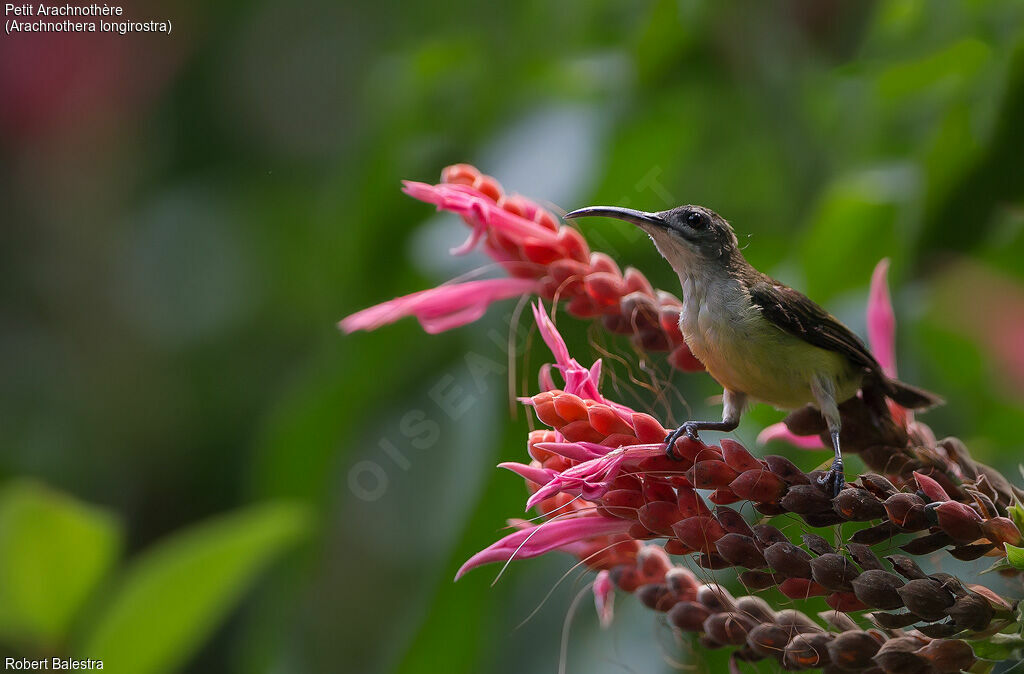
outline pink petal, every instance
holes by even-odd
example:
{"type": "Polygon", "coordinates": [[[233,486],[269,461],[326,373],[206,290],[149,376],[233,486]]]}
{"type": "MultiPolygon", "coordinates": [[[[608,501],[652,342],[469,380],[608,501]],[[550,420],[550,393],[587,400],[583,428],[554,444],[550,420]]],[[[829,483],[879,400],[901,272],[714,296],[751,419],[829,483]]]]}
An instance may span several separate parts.
{"type": "Polygon", "coordinates": [[[535,280],[512,278],[478,280],[455,284],[444,285],[397,298],[368,308],[348,316],[339,323],[340,329],[347,333],[359,330],[373,330],[409,315],[415,315],[426,332],[434,334],[470,323],[480,318],[491,303],[519,295],[535,293],[540,289],[535,280]]]}
{"type": "Polygon", "coordinates": [[[595,602],[595,606],[599,619],[602,628],[607,628],[611,624],[613,617],[614,591],[614,585],[612,581],[608,570],[601,570],[597,575],[593,584],[593,590],[595,602]]]}
{"type": "Polygon", "coordinates": [[[881,260],[873,270],[867,309],[867,328],[870,348],[887,376],[896,377],[895,334],[895,317],[886,280],[890,261],[886,258],[881,260]]]}
{"type": "Polygon", "coordinates": [[[809,450],[822,449],[825,447],[818,435],[804,436],[800,436],[791,432],[783,422],[780,422],[766,427],[758,436],[756,441],[760,444],[765,444],[773,440],[780,440],[789,443],[795,447],[809,450]]]}
{"type": "Polygon", "coordinates": [[[552,520],[511,533],[473,556],[463,564],[455,576],[456,581],[470,570],[481,565],[494,562],[505,562],[515,558],[530,558],[571,545],[580,541],[593,537],[625,532],[631,524],[628,520],[607,518],[596,515],[552,520]]]}
{"type": "Polygon", "coordinates": [[[555,470],[513,462],[505,462],[498,464],[498,467],[514,472],[525,479],[540,485],[544,485],[551,481],[557,474],[555,470]]]}

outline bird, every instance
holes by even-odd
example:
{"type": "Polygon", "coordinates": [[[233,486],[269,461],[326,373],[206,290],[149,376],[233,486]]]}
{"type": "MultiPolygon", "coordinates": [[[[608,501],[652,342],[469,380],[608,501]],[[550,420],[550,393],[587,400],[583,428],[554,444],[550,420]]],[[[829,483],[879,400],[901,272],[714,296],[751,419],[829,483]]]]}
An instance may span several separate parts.
{"type": "Polygon", "coordinates": [[[697,205],[684,205],[664,211],[650,212],[611,206],[589,206],[566,213],[566,220],[595,215],[627,221],[644,230],[679,277],[684,297],[678,325],[689,349],[723,390],[723,412],[721,421],[686,421],[666,437],[666,454],[675,459],[675,443],[683,434],[697,440],[701,430],[733,432],[750,402],[760,401],[787,411],[814,405],[825,420],[835,454],[831,466],[820,478],[821,486],[835,495],[846,483],[839,435],[842,427],[839,405],[855,396],[880,393],[906,409],[925,409],[943,403],[939,396],[886,375],[863,341],[847,326],[802,293],[755,269],[744,257],[731,224],[711,209],[697,205]]]}

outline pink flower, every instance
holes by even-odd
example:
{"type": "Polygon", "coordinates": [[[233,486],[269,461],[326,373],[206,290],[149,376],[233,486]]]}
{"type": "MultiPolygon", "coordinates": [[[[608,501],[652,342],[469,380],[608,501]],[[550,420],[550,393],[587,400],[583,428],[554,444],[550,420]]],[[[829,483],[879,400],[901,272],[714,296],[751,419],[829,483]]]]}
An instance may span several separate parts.
{"type": "Polygon", "coordinates": [[[609,570],[600,570],[595,578],[593,585],[593,590],[595,602],[595,606],[602,629],[610,626],[613,618],[614,592],[614,587],[609,570]]]}
{"type": "Polygon", "coordinates": [[[517,531],[508,535],[474,555],[462,565],[455,577],[456,581],[470,570],[481,565],[494,562],[507,562],[517,558],[531,558],[556,550],[563,550],[577,555],[581,546],[576,545],[591,538],[627,532],[631,522],[590,514],[549,520],[536,525],[525,523],[517,524],[522,527],[517,531]]]}
{"type": "Polygon", "coordinates": [[[471,281],[459,284],[445,285],[400,297],[353,314],[339,322],[339,327],[348,334],[357,330],[372,330],[409,315],[416,316],[426,333],[435,334],[476,321],[485,313],[489,305],[495,301],[537,292],[538,283],[530,279],[501,278],[471,281]]]}

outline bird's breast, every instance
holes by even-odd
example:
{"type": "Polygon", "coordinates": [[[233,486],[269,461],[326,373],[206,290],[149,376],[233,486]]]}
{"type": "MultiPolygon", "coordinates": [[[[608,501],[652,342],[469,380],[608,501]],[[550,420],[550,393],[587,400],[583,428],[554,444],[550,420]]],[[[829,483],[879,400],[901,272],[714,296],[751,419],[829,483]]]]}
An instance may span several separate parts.
{"type": "Polygon", "coordinates": [[[711,376],[724,387],[781,408],[793,409],[815,401],[810,387],[814,377],[823,374],[831,376],[844,399],[855,393],[858,385],[854,369],[841,354],[816,347],[782,330],[767,320],[753,303],[747,291],[738,280],[688,277],[683,280],[684,300],[680,318],[680,329],[691,351],[705,366],[711,376]]]}

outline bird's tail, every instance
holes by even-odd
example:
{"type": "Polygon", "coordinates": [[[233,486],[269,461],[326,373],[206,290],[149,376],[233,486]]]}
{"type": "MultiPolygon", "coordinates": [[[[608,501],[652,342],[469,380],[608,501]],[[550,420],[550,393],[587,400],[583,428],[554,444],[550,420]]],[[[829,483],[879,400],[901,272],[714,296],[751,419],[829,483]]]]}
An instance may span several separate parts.
{"type": "Polygon", "coordinates": [[[883,382],[883,389],[888,397],[901,406],[910,409],[925,409],[943,404],[944,400],[937,395],[892,378],[886,378],[883,382]]]}

